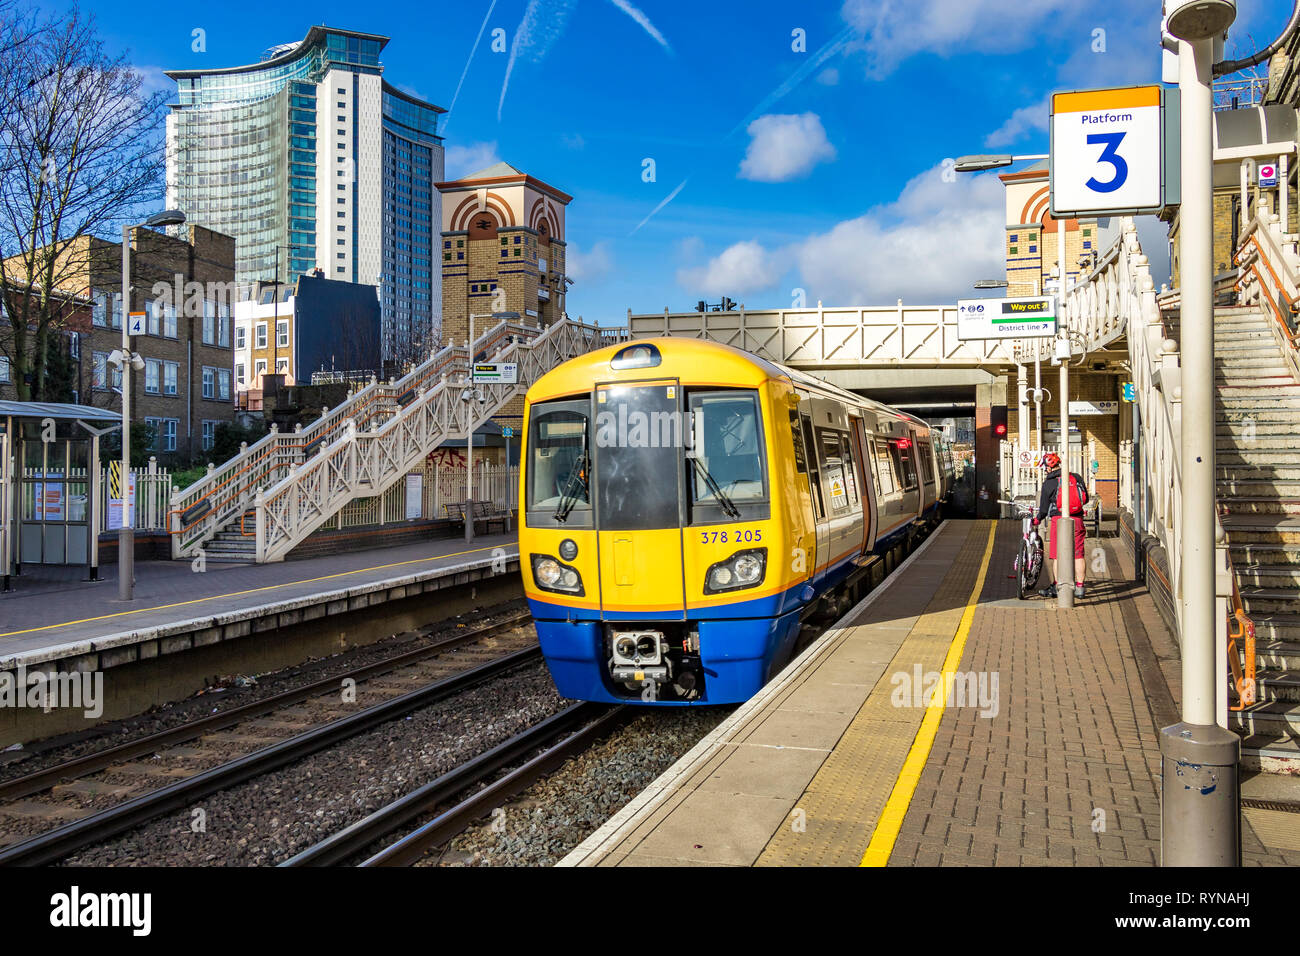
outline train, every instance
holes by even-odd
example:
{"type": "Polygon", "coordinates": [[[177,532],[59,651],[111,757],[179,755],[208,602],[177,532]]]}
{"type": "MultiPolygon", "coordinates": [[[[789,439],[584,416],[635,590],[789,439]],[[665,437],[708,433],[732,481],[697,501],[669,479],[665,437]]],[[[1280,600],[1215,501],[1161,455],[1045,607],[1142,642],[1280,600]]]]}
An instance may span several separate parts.
{"type": "Polygon", "coordinates": [[[540,377],[525,394],[518,539],[522,580],[544,656],[558,692],[570,699],[661,706],[729,704],[748,700],[789,661],[803,633],[846,612],[881,558],[936,525],[957,478],[950,444],[921,419],[728,345],[696,338],[644,338],[602,348],[567,361],[540,377]]]}

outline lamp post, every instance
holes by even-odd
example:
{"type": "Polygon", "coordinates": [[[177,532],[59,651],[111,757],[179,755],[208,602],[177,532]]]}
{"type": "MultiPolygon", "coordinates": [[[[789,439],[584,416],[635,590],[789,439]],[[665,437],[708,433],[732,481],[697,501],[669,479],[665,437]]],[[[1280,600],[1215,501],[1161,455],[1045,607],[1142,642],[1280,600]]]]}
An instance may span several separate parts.
{"type": "Polygon", "coordinates": [[[467,481],[466,485],[467,493],[465,508],[465,541],[473,541],[474,533],[472,513],[473,496],[473,458],[474,414],[471,403],[476,400],[481,405],[486,403],[486,397],[474,385],[473,367],[475,363],[474,344],[474,322],[476,318],[488,318],[503,321],[520,319],[519,313],[502,311],[482,314],[468,314],[468,338],[466,344],[469,370],[468,386],[462,394],[462,399],[470,408],[467,418],[467,481]]]}
{"type": "MultiPolygon", "coordinates": [[[[954,171],[959,172],[981,172],[1006,167],[1018,162],[1036,161],[1048,159],[1048,154],[1013,155],[1009,154],[976,154],[958,157],[954,162],[954,171]]],[[[1017,449],[1025,448],[1026,414],[1028,393],[1025,368],[1017,364],[1018,425],[1017,430],[1017,449]]],[[[1042,394],[1038,358],[1035,362],[1035,388],[1033,393],[1037,416],[1037,434],[1036,445],[1041,449],[1041,410],[1042,394]]],[[[985,279],[974,282],[975,289],[1009,288],[1008,280],[985,279]]],[[[1013,494],[1016,485],[1013,481],[1013,494]]]]}
{"type": "Polygon", "coordinates": [[[122,337],[120,361],[122,372],[121,494],[121,522],[118,539],[119,600],[130,601],[134,596],[134,532],[130,493],[130,403],[132,370],[144,367],[142,358],[132,352],[130,306],[130,250],[131,232],[135,229],[145,227],[151,228],[178,225],[185,222],[185,214],[177,210],[165,210],[136,225],[123,225],[122,230],[122,337]]]}
{"type": "Polygon", "coordinates": [[[1182,200],[1179,213],[1180,275],[1182,527],[1181,531],[1182,653],[1182,721],[1161,730],[1160,749],[1162,754],[1161,861],[1164,866],[1240,865],[1240,819],[1238,777],[1240,738],[1216,723],[1216,536],[1213,302],[1212,81],[1215,42],[1235,19],[1235,5],[1227,0],[1170,0],[1164,30],[1177,41],[1181,103],[1181,159],[1182,200]]]}

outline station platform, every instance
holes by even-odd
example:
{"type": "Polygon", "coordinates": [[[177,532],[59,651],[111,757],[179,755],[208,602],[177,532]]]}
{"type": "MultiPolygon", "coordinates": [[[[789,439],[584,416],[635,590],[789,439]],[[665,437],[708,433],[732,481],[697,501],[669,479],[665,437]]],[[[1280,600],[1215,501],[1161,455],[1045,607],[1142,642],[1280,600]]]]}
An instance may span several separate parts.
{"type": "MultiPolygon", "coordinates": [[[[561,863],[568,866],[1157,865],[1159,858],[1160,819],[1158,729],[1177,721],[1177,648],[1114,537],[1090,538],[1088,595],[1068,612],[1047,599],[1017,600],[1011,565],[1020,540],[1019,521],[948,521],[859,606],[561,863]],[[926,706],[929,691],[942,671],[958,674],[944,705],[926,706]]],[[[1276,865],[1300,865],[1300,816],[1283,810],[1243,810],[1244,861],[1276,865]]]]}
{"type": "Polygon", "coordinates": [[[518,570],[516,538],[513,534],[478,536],[468,545],[463,539],[435,539],[374,551],[360,551],[265,565],[210,565],[199,574],[185,561],[137,562],[135,596],[132,602],[119,602],[116,567],[108,567],[103,581],[85,582],[83,569],[35,568],[14,580],[15,590],[0,594],[0,670],[58,664],[93,654],[94,661],[80,660],[78,667],[106,667],[139,657],[142,644],[153,647],[142,656],[154,656],[193,645],[214,642],[404,597],[408,594],[518,570]]]}

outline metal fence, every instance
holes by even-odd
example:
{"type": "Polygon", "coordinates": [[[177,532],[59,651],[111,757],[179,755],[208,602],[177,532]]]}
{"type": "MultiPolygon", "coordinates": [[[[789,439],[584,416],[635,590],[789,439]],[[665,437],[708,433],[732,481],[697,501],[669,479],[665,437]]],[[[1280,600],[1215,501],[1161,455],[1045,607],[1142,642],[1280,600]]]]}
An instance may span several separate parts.
{"type": "MultiPolygon", "coordinates": [[[[1040,465],[1034,463],[1036,459],[1032,458],[1027,462],[1022,461],[1017,447],[1014,442],[1002,441],[1000,445],[1000,464],[1001,496],[1006,499],[1029,497],[1037,499],[1044,473],[1040,465]]],[[[1089,440],[1086,445],[1071,443],[1069,455],[1069,471],[1084,478],[1090,495],[1095,497],[1095,474],[1089,464],[1095,460],[1095,440],[1089,440]]],[[[1045,444],[1042,450],[1044,455],[1050,452],[1059,454],[1059,445],[1045,444]]]]}
{"type": "MultiPolygon", "coordinates": [[[[136,485],[135,529],[145,531],[162,531],[167,529],[167,516],[172,489],[170,471],[159,467],[155,458],[151,458],[147,468],[132,469],[136,485]]],[[[60,482],[67,482],[69,512],[73,520],[84,521],[85,491],[88,481],[88,468],[72,467],[66,479],[59,477],[60,482]]],[[[24,514],[32,514],[36,510],[34,489],[42,480],[42,469],[29,467],[23,471],[25,501],[24,514]]],[[[99,486],[98,533],[108,532],[109,473],[106,467],[102,471],[99,486]]]]}

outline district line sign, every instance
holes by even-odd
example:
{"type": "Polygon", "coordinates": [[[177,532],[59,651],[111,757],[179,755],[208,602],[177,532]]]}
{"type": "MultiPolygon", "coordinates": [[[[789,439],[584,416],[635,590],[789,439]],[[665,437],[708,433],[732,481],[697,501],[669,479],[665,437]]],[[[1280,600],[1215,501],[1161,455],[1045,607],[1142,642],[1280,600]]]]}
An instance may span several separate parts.
{"type": "MultiPolygon", "coordinates": [[[[1157,85],[1058,93],[1052,96],[1050,166],[1051,214],[1056,219],[1108,215],[1131,215],[1155,213],[1179,197],[1167,194],[1167,185],[1177,186],[1177,173],[1167,176],[1168,142],[1177,140],[1166,132],[1165,90],[1157,85]]],[[[1172,149],[1172,162],[1177,163],[1177,148],[1172,149]]]]}
{"type": "Polygon", "coordinates": [[[477,383],[488,383],[517,384],[517,363],[476,363],[472,369],[472,382],[477,383]]]}
{"type": "Polygon", "coordinates": [[[967,299],[958,301],[958,339],[962,341],[1054,337],[1057,332],[1056,299],[1051,296],[967,299]]]}

